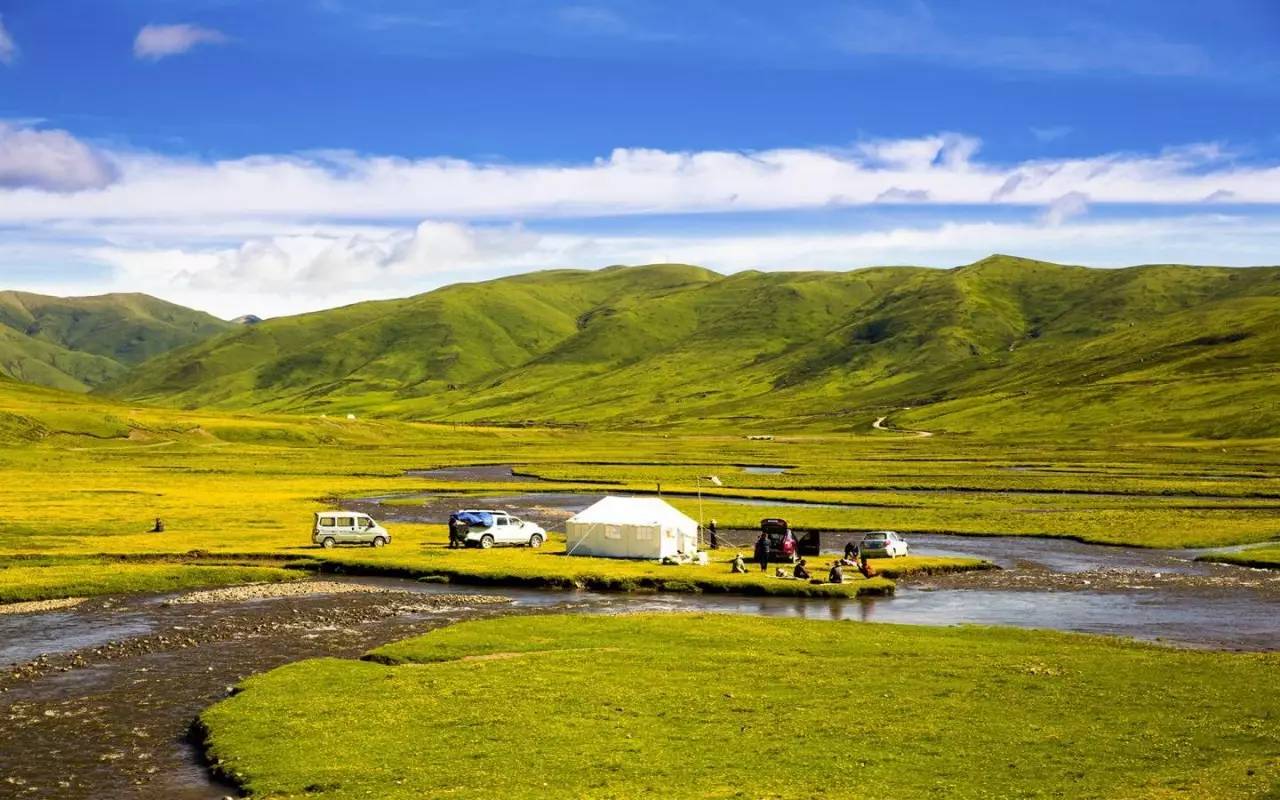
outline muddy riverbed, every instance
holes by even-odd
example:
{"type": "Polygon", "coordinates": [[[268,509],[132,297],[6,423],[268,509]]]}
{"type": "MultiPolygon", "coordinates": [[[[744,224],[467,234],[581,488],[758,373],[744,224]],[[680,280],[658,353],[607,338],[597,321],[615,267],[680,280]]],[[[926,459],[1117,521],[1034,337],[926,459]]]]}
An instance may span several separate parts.
{"type": "Polygon", "coordinates": [[[244,677],[299,659],[318,656],[356,657],[375,646],[455,621],[516,610],[491,594],[477,595],[457,590],[431,595],[392,591],[308,595],[171,605],[156,597],[90,600],[73,609],[0,617],[0,787],[0,798],[165,798],[171,800],[202,800],[236,794],[232,788],[211,781],[187,735],[192,718],[244,677]]]}
{"type": "Polygon", "coordinates": [[[947,588],[950,577],[903,585],[896,597],[847,600],[667,594],[613,594],[454,587],[393,579],[337,577],[325,581],[361,589],[319,594],[294,593],[271,596],[252,587],[196,594],[197,602],[175,602],[176,596],[93,599],[68,610],[0,616],[0,717],[0,798],[164,798],[168,800],[207,800],[235,794],[233,788],[212,781],[187,733],[196,713],[224,696],[242,678],[294,661],[317,656],[357,657],[372,647],[455,622],[498,614],[557,612],[706,611],[815,619],[932,624],[1007,624],[1129,636],[1179,645],[1236,649],[1280,649],[1277,596],[1262,591],[1196,589],[1196,603],[1185,602],[1186,589],[1143,589],[1126,592],[947,588]]]}

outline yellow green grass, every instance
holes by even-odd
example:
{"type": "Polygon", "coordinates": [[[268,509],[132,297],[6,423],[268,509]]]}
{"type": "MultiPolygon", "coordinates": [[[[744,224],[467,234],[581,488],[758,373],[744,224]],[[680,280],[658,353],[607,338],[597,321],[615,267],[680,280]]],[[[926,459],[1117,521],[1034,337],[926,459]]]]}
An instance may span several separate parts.
{"type": "Polygon", "coordinates": [[[201,715],[213,763],[255,797],[316,798],[664,797],[1123,798],[1213,797],[1220,799],[1273,797],[1280,788],[1280,693],[1267,690],[1280,664],[1278,655],[1181,651],[1100,638],[1008,629],[936,628],[708,615],[631,615],[619,617],[539,616],[464,623],[373,651],[378,663],[322,659],[296,663],[247,680],[239,692],[201,715]]]}
{"type": "MultiPolygon", "coordinates": [[[[1262,440],[1208,443],[1176,439],[1051,446],[938,437],[927,439],[826,433],[752,441],[737,433],[670,435],[618,431],[435,425],[388,421],[170,410],[125,405],[0,381],[0,562],[23,556],[175,556],[194,550],[220,555],[308,556],[312,514],[345,497],[432,492],[515,492],[543,488],[601,488],[601,480],[628,491],[652,490],[660,480],[667,498],[691,516],[698,515],[694,477],[719,474],[725,495],[846,503],[836,508],[729,505],[708,491],[702,513],[723,526],[754,527],[762,516],[783,515],[797,526],[839,531],[878,529],[1056,536],[1144,546],[1219,546],[1271,541],[1280,536],[1276,497],[1280,483],[1280,443],[1262,440]],[[476,463],[507,463],[557,479],[545,484],[502,482],[482,485],[404,476],[405,470],[476,463]],[[745,474],[741,464],[787,464],[794,473],[778,476],[745,474]],[[166,522],[166,533],[147,533],[157,516],[166,522]]],[[[392,524],[394,543],[383,553],[343,550],[334,560],[375,561],[381,569],[447,570],[485,580],[506,564],[511,572],[572,580],[581,574],[619,569],[659,570],[656,566],[623,567],[566,559],[506,550],[456,556],[448,568],[425,545],[440,533],[392,524]]],[[[41,596],[57,595],[58,573],[49,572],[41,596]]],[[[714,567],[701,571],[718,584],[714,567]]]]}
{"type": "Polygon", "coordinates": [[[1280,569],[1280,545],[1248,548],[1243,550],[1213,553],[1206,554],[1198,558],[1200,560],[1266,569],[1280,569]]]}
{"type": "Polygon", "coordinates": [[[160,593],[223,585],[293,580],[305,577],[305,573],[278,567],[234,564],[134,563],[111,560],[86,558],[63,562],[45,563],[18,560],[0,561],[0,603],[138,592],[160,593]]]}
{"type": "MultiPolygon", "coordinates": [[[[959,571],[989,567],[979,559],[911,557],[870,561],[883,576],[866,579],[852,570],[846,570],[846,583],[814,585],[806,581],[774,577],[775,566],[763,573],[753,564],[748,574],[732,574],[729,565],[733,550],[715,551],[711,564],[670,566],[647,561],[566,556],[564,536],[553,534],[542,548],[447,549],[447,535],[441,526],[400,525],[397,529],[399,538],[389,548],[340,548],[320,554],[326,569],[338,569],[350,573],[390,574],[413,578],[436,577],[459,582],[549,588],[573,588],[619,591],[729,592],[738,594],[831,597],[892,594],[894,585],[891,579],[914,573],[959,571]]],[[[817,557],[809,559],[811,571],[818,577],[826,577],[825,561],[817,557]]]]}

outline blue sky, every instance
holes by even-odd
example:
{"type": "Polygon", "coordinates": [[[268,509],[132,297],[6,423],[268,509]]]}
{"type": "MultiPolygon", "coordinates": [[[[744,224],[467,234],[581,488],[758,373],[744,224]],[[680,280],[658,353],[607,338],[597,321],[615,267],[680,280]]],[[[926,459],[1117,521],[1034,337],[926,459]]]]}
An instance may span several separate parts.
{"type": "Polygon", "coordinates": [[[221,313],[282,313],[546,266],[590,266],[653,259],[699,261],[715,268],[847,268],[882,262],[951,266],[996,251],[1106,266],[1155,261],[1247,264],[1280,262],[1280,5],[1271,0],[1037,4],[1002,2],[642,2],[259,0],[0,0],[0,285],[60,292],[144,290],[221,313]]]}

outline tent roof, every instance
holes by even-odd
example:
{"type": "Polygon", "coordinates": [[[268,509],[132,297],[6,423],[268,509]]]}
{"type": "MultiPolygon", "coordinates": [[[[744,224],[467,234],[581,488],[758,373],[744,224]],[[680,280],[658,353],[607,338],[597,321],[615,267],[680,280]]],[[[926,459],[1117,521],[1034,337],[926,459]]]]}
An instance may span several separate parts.
{"type": "Polygon", "coordinates": [[[607,496],[570,518],[568,522],[588,524],[643,525],[676,526],[698,526],[695,521],[661,499],[652,497],[625,497],[607,496]]]}

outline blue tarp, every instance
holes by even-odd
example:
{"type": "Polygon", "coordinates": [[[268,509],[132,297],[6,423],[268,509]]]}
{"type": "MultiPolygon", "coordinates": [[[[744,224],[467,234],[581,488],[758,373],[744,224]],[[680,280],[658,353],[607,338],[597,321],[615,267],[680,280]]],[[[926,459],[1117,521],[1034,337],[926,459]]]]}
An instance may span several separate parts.
{"type": "Polygon", "coordinates": [[[483,527],[487,528],[493,526],[493,515],[487,512],[465,512],[457,514],[457,518],[471,526],[483,527]]]}

